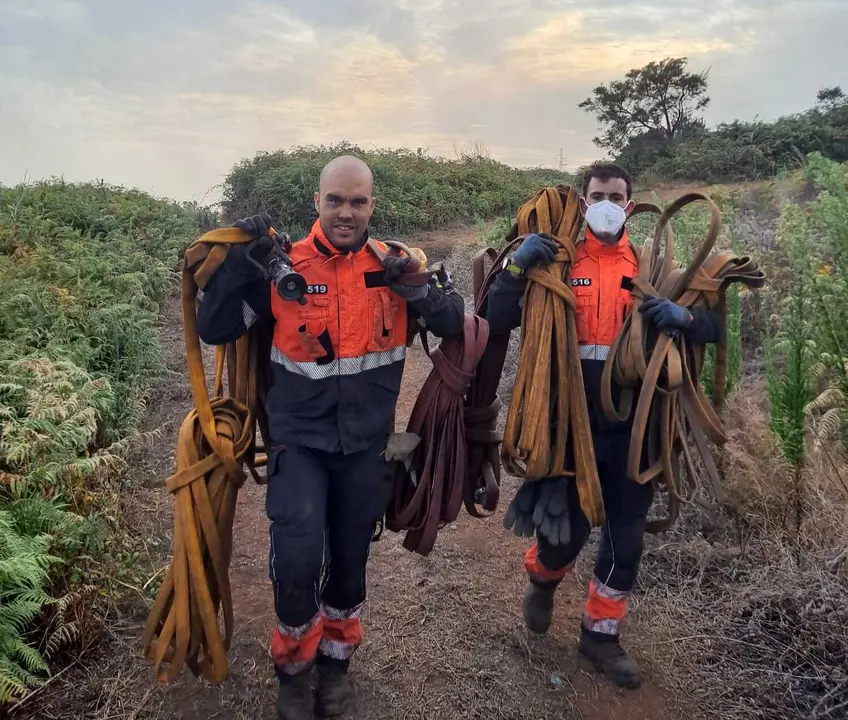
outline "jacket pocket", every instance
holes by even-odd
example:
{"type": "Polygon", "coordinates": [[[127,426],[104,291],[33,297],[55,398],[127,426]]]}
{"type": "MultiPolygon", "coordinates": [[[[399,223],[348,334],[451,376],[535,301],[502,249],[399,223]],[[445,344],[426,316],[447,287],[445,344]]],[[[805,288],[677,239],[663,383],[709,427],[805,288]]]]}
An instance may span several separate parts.
{"type": "Polygon", "coordinates": [[[320,364],[327,364],[336,358],[327,326],[323,321],[309,320],[304,324],[298,327],[298,335],[302,346],[310,360],[316,361],[320,364]]]}
{"type": "Polygon", "coordinates": [[[574,290],[576,301],[576,310],[575,312],[577,327],[578,344],[588,344],[590,341],[590,315],[593,311],[597,311],[593,307],[593,289],[590,287],[576,287],[574,290]]]}
{"type": "Polygon", "coordinates": [[[330,310],[331,300],[327,297],[313,297],[307,296],[308,300],[307,305],[298,308],[298,318],[304,320],[329,320],[330,316],[330,310]]]}
{"type": "Polygon", "coordinates": [[[369,342],[366,349],[370,352],[378,352],[392,348],[395,343],[393,339],[395,322],[399,306],[398,302],[390,296],[390,292],[386,290],[380,290],[368,299],[371,328],[369,342]]]}

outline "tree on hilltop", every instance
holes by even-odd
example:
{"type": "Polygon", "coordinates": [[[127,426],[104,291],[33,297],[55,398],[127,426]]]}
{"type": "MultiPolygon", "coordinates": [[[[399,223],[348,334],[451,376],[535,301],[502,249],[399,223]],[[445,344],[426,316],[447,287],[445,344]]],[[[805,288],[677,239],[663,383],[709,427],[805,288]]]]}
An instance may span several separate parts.
{"type": "Polygon", "coordinates": [[[698,113],[708,105],[707,86],[707,72],[695,73],[687,71],[688,58],[667,58],[659,62],[652,62],[641,68],[630,70],[623,80],[617,80],[595,88],[592,96],[579,104],[580,108],[595,114],[603,129],[603,134],[593,139],[596,145],[617,152],[623,150],[634,136],[648,133],[669,145],[688,129],[702,125],[698,113]]]}

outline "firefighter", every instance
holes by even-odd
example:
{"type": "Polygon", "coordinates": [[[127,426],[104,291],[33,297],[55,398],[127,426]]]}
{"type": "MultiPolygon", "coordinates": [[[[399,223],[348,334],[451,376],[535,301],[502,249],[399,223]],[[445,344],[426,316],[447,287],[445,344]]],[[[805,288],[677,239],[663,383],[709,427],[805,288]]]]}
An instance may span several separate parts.
{"type": "MultiPolygon", "coordinates": [[[[306,304],[283,300],[245,256],[244,246],[232,245],[223,265],[208,283],[198,313],[199,336],[208,344],[223,344],[237,339],[256,321],[273,333],[271,362],[273,377],[267,400],[270,441],[266,509],[270,522],[270,568],[277,623],[270,642],[278,680],[277,718],[290,720],[341,715],[348,692],[347,670],[363,635],[360,616],[366,596],[366,564],[376,523],[383,517],[391,478],[383,454],[399,393],[409,324],[420,323],[439,338],[462,334],[465,303],[447,281],[405,286],[401,277],[409,257],[388,257],[383,265],[367,246],[368,226],[375,204],[372,173],[364,161],[341,155],[323,169],[314,202],[318,217],[307,237],[293,245],[290,255],[293,269],[307,281],[306,304]],[[311,678],[314,667],[317,685],[313,701],[311,678]]],[[[234,223],[257,239],[267,234],[272,219],[264,213],[234,223]]]]}
{"type": "MultiPolygon", "coordinates": [[[[620,629],[642,554],[647,515],[653,499],[652,483],[639,484],[628,478],[626,468],[632,422],[612,423],[603,414],[600,396],[602,370],[610,348],[632,306],[631,280],[638,272],[638,263],[627,233],[626,221],[636,204],[631,196],[631,177],[621,168],[612,164],[594,164],[584,174],[579,208],[588,225],[584,236],[576,245],[576,259],[571,269],[571,283],[577,305],[575,315],[586,398],[606,516],[581,625],[579,651],[617,685],[634,688],[642,683],[639,667],[620,645],[620,629]]],[[[507,512],[507,528],[522,508],[528,512],[552,502],[568,509],[561,516],[570,526],[563,544],[557,525],[538,520],[545,514],[535,514],[536,543],[525,553],[524,564],[529,577],[523,605],[524,620],[529,630],[542,635],[550,628],[556,587],[570,572],[592,529],[580,506],[576,483],[567,478],[551,478],[538,481],[524,481],[507,512]]],[[[552,263],[557,249],[553,241],[543,235],[529,235],[508,259],[489,292],[487,314],[492,333],[506,333],[520,324],[526,270],[534,265],[552,263]]],[[[640,307],[647,320],[660,330],[684,332],[691,342],[703,344],[720,340],[722,323],[716,313],[705,310],[689,310],[663,297],[649,300],[640,307]]],[[[617,388],[613,388],[614,399],[618,404],[617,388]]]]}

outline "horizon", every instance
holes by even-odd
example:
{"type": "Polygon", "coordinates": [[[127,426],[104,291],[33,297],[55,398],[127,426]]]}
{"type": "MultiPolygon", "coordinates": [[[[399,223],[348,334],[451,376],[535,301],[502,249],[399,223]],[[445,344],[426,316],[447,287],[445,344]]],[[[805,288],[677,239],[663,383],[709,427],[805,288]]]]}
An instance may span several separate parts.
{"type": "Polygon", "coordinates": [[[819,88],[846,84],[844,38],[848,30],[848,3],[838,0],[709,0],[696,7],[678,7],[675,0],[611,0],[604,7],[586,6],[571,0],[495,0],[480,10],[473,0],[330,0],[317,5],[310,0],[209,0],[187,0],[174,8],[165,0],[122,8],[105,0],[43,0],[36,9],[25,0],[6,0],[0,10],[0,184],[61,177],[68,182],[103,181],[182,201],[217,202],[215,187],[237,163],[261,153],[347,141],[362,148],[423,149],[431,156],[450,158],[473,143],[483,143],[492,159],[516,167],[558,169],[561,150],[566,172],[607,155],[591,142],[598,129],[593,116],[576,107],[597,85],[621,78],[629,70],[666,57],[688,56],[690,72],[708,71],[710,105],[703,114],[708,127],[735,120],[772,120],[812,108],[819,88]]]}

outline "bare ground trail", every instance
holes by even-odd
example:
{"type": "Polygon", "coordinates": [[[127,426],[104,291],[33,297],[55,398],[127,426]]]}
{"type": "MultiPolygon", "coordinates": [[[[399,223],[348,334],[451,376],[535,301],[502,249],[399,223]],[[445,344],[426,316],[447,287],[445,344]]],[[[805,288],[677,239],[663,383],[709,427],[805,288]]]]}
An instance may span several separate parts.
{"type": "MultiPolygon", "coordinates": [[[[432,555],[424,558],[404,550],[401,537],[388,532],[373,546],[369,569],[369,600],[364,618],[365,639],[352,668],[354,696],[347,720],[451,720],[455,718],[518,720],[578,719],[601,720],[688,718],[696,714],[663,688],[663,658],[650,655],[651,610],[635,600],[627,638],[648,679],[636,692],[621,691],[593,675],[576,654],[575,644],[592,557],[583,557],[573,578],[560,589],[553,627],[545,638],[534,637],[522,626],[520,605],[524,584],[522,555],[527,543],[502,530],[502,517],[516,484],[506,477],[501,507],[496,516],[480,522],[462,514],[456,524],[442,529],[432,555]]],[[[264,505],[264,488],[248,482],[239,495],[231,573],[236,619],[235,637],[229,655],[232,675],[223,686],[210,686],[185,672],[179,681],[169,686],[159,685],[141,654],[140,633],[147,607],[139,601],[111,619],[104,638],[22,709],[14,717],[152,720],[253,720],[273,717],[275,687],[268,643],[274,620],[271,589],[267,574],[268,533],[264,505]]],[[[169,378],[154,391],[148,425],[161,431],[161,439],[135,458],[131,473],[138,488],[126,497],[127,513],[145,536],[161,538],[161,556],[150,561],[158,571],[166,561],[170,539],[171,501],[160,484],[172,472],[176,430],[192,403],[185,378],[179,303],[173,302],[167,310],[163,334],[169,378]]],[[[409,353],[398,417],[404,422],[431,366],[418,343],[409,353]]],[[[473,240],[473,230],[441,246],[473,240]]]]}

